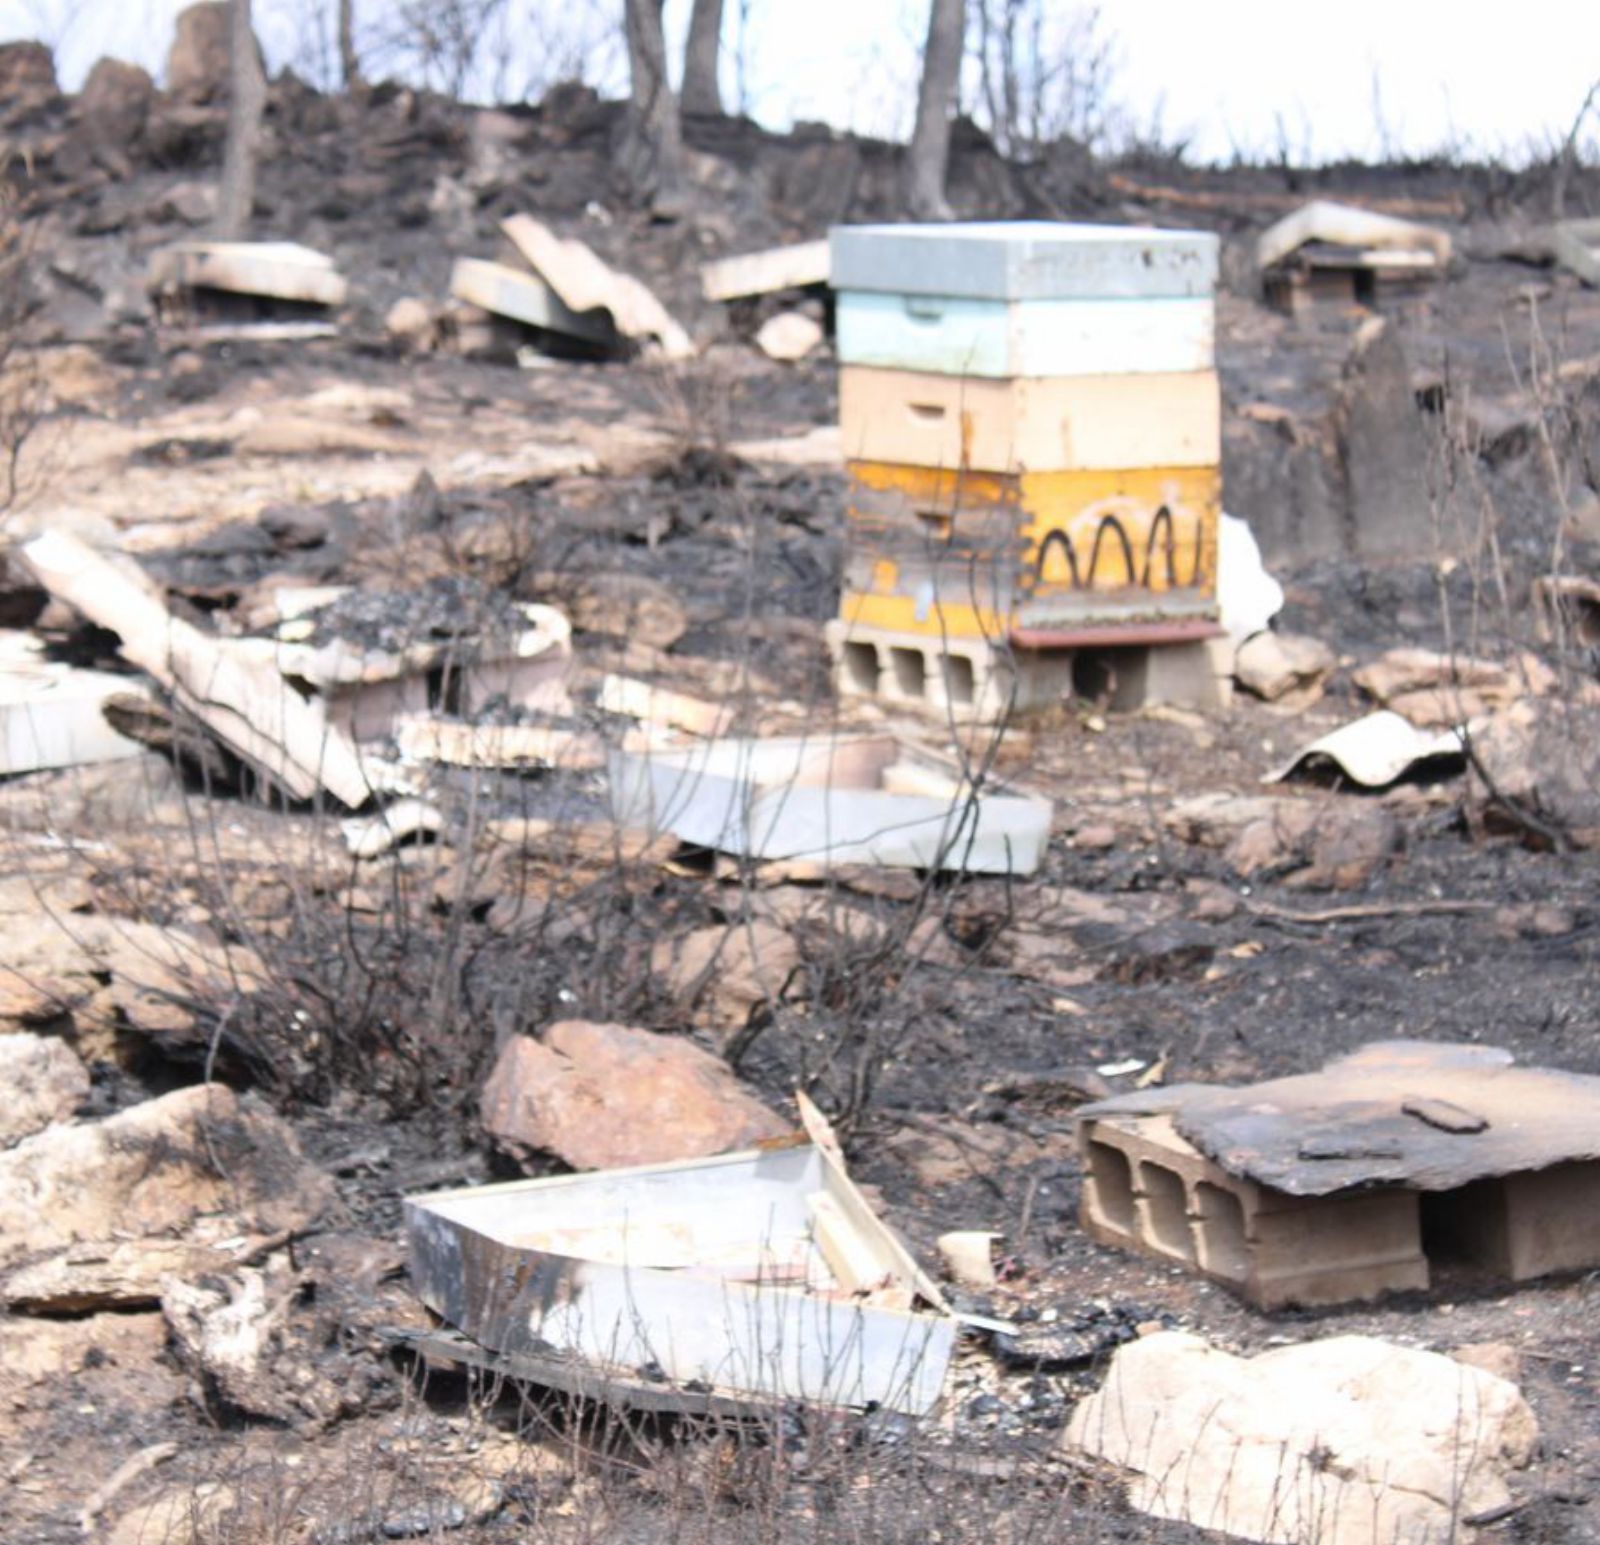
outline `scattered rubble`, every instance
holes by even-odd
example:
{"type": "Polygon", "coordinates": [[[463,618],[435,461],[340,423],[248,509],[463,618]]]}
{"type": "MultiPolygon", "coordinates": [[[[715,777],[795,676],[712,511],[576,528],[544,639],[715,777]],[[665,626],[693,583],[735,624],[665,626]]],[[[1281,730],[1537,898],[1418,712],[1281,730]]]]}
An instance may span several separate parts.
{"type": "Polygon", "coordinates": [[[783,311],[768,319],[758,330],[755,336],[756,345],[769,359],[784,363],[798,362],[816,351],[823,343],[825,336],[823,327],[817,320],[798,311],[783,311]]]}
{"type": "Polygon", "coordinates": [[[255,1249],[307,1227],[333,1203],[332,1183],[307,1163],[289,1127],[254,1100],[242,1099],[220,1084],[205,1084],[175,1091],[94,1123],[52,1126],[0,1155],[0,1298],[16,1312],[76,1313],[107,1306],[131,1307],[158,1303],[166,1277],[185,1278],[237,1265],[255,1249]]]}
{"type": "Polygon", "coordinates": [[[1401,1540],[1435,1545],[1477,1537],[1472,1525],[1496,1519],[1511,1500],[1507,1476],[1531,1463],[1539,1431],[1534,1417],[1515,1385],[1449,1357],[1364,1336],[1338,1336],[1237,1358],[1194,1335],[1169,1331],[1135,1340],[1114,1353],[1104,1387],[1075,1408],[1061,1440],[1066,1451],[1102,1459],[1130,1474],[1128,1499],[1138,1510],[1249,1540],[1294,1545],[1313,1538],[1325,1545],[1384,1545],[1401,1540]]]}
{"type": "Polygon", "coordinates": [[[660,939],[650,950],[651,973],[664,990],[689,1011],[695,1022],[726,1037],[746,1029],[754,1017],[768,1013],[777,1001],[796,992],[802,959],[790,933],[772,922],[757,919],[690,931],[681,937],[660,939]]]}
{"type": "Polygon", "coordinates": [[[1600,706],[1553,699],[1521,702],[1471,729],[1466,742],[1470,750],[1468,803],[1483,821],[1508,827],[1544,846],[1600,848],[1600,706]]]}
{"type": "Polygon", "coordinates": [[[1450,728],[1480,717],[1491,710],[1504,708],[1526,696],[1548,695],[1556,685],[1553,671],[1525,651],[1510,664],[1417,648],[1398,648],[1351,673],[1356,685],[1379,704],[1423,728],[1450,728]]]}

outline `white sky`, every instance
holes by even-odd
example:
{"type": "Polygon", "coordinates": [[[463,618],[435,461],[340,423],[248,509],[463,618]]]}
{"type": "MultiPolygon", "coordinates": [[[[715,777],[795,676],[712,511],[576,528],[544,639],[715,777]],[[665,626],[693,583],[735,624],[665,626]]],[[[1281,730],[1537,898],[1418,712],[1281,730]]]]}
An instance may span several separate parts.
{"type": "MultiPolygon", "coordinates": [[[[1284,144],[1296,159],[1462,148],[1521,159],[1530,148],[1563,138],[1589,86],[1600,76],[1600,7],[1591,0],[1522,0],[1514,7],[1417,0],[1333,0],[1317,6],[1275,0],[1106,0],[1100,29],[1115,42],[1120,64],[1113,90],[1127,118],[1142,129],[1159,117],[1166,136],[1188,136],[1195,158],[1226,159],[1235,151],[1272,156],[1284,144]]],[[[903,132],[908,123],[927,0],[726,0],[726,95],[734,101],[740,15],[750,15],[744,72],[753,114],[776,128],[803,117],[877,133],[903,132]]],[[[0,0],[0,36],[42,36],[57,47],[62,79],[74,86],[96,57],[109,52],[159,70],[181,0],[0,0]]],[[[609,32],[622,0],[506,0],[517,57],[502,78],[512,91],[609,32]]],[[[254,0],[272,65],[316,54],[318,32],[326,36],[335,0],[254,0]]],[[[395,22],[402,8],[392,0],[356,0],[361,26],[371,35],[395,22]]],[[[669,28],[682,33],[690,0],[668,0],[669,28]]],[[[1600,147],[1599,107],[1582,138],[1600,147]]],[[[614,88],[621,56],[613,45],[605,69],[614,88]]],[[[1045,0],[1048,13],[1064,17],[1074,5],[1045,0]]]]}

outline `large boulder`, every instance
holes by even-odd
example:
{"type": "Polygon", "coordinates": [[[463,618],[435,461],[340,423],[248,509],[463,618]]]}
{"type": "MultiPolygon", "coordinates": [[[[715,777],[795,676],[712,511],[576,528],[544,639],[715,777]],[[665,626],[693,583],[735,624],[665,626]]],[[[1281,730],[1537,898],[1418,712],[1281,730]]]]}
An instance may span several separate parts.
{"type": "Polygon", "coordinates": [[[126,150],[142,139],[155,94],[154,82],[148,72],[138,65],[107,57],[99,60],[90,71],[75,104],[76,115],[95,141],[126,150]]]}
{"type": "Polygon", "coordinates": [[[310,1225],[334,1199],[333,1183],[305,1159],[290,1128],[264,1106],[219,1084],[184,1088],[99,1121],[76,1125],[55,1125],[0,1155],[0,1301],[13,1308],[73,1312],[110,1306],[154,1306],[168,1274],[188,1278],[236,1264],[241,1245],[257,1244],[310,1225]]]}
{"type": "Polygon", "coordinates": [[[8,125],[19,124],[57,99],[59,93],[52,50],[39,41],[14,41],[0,44],[0,121],[8,125]]]}
{"type": "Polygon", "coordinates": [[[7,1148],[57,1122],[71,1117],[87,1100],[90,1090],[88,1074],[78,1056],[59,1039],[25,1033],[0,1035],[0,1089],[6,1093],[0,1103],[0,1149],[7,1148]]]}
{"type": "Polygon", "coordinates": [[[1478,817],[1491,826],[1517,831],[1537,845],[1566,842],[1585,849],[1600,847],[1600,707],[1556,698],[1522,701],[1494,716],[1472,733],[1468,800],[1478,817]]]}
{"type": "Polygon", "coordinates": [[[578,1170],[664,1162],[719,1153],[785,1134],[790,1126],[743,1088],[724,1063],[687,1040],[615,1024],[565,1020],[549,1027],[543,1042],[521,1035],[506,1044],[482,1094],[483,1125],[496,1143],[520,1159],[541,1152],[552,1154],[578,1170]]]}
{"type": "Polygon", "coordinates": [[[1333,651],[1318,639],[1264,630],[1240,645],[1235,656],[1234,675],[1241,686],[1259,698],[1297,708],[1307,707],[1321,697],[1323,684],[1338,664],[1333,651]]]}
{"type": "Polygon", "coordinates": [[[1536,1420],[1514,1383],[1446,1356],[1360,1336],[1339,1336],[1242,1358],[1217,1350],[1195,1335],[1165,1331],[1128,1344],[1116,1352],[1103,1388],[1076,1407],[1062,1438],[1066,1450],[1106,1461],[1129,1473],[1129,1501],[1141,1511],[1256,1541],[1329,1545],[1459,1545],[1473,1536],[1465,1521],[1508,1505],[1507,1471],[1529,1464],[1537,1437],[1536,1420]]]}
{"type": "Polygon", "coordinates": [[[232,5],[229,0],[199,0],[179,13],[166,65],[166,89],[173,98],[192,104],[204,104],[226,98],[230,77],[230,44],[232,5]]]}

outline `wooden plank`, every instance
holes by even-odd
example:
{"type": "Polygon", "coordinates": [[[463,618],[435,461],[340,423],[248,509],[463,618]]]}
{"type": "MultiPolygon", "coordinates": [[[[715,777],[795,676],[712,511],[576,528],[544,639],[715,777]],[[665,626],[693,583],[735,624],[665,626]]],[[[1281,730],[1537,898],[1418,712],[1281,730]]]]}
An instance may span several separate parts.
{"type": "Polygon", "coordinates": [[[702,288],[707,300],[726,301],[796,289],[825,286],[830,282],[830,243],[824,239],[711,261],[702,266],[702,288]]]}
{"type": "Polygon", "coordinates": [[[654,340],[668,359],[691,359],[696,351],[686,331],[668,313],[654,294],[638,278],[613,270],[580,240],[558,238],[548,227],[526,215],[515,215],[502,222],[502,230],[529,264],[572,311],[580,313],[600,310],[609,314],[619,334],[639,342],[654,340]]]}
{"type": "Polygon", "coordinates": [[[1399,218],[1325,200],[1309,202],[1262,233],[1257,244],[1257,264],[1263,269],[1279,263],[1310,242],[1322,242],[1354,248],[1416,250],[1430,253],[1440,268],[1450,263],[1452,239],[1442,231],[1399,218]]]}
{"type": "Polygon", "coordinates": [[[322,788],[354,808],[364,803],[371,791],[353,741],[328,723],[321,700],[301,697],[272,666],[172,615],[145,578],[131,573],[69,533],[50,530],[23,545],[20,556],[48,593],[119,636],[124,657],[147,672],[234,751],[297,798],[308,799],[322,788]]]}
{"type": "Polygon", "coordinates": [[[560,332],[610,349],[618,346],[617,330],[604,315],[581,315],[571,310],[542,279],[504,265],[477,259],[457,258],[452,270],[451,294],[456,298],[494,314],[546,330],[560,332]]]}
{"type": "Polygon", "coordinates": [[[330,257],[293,242],[179,242],[158,250],[151,257],[147,281],[152,289],[167,290],[204,287],[236,293],[333,306],[342,305],[348,293],[347,281],[338,273],[330,257]]]}

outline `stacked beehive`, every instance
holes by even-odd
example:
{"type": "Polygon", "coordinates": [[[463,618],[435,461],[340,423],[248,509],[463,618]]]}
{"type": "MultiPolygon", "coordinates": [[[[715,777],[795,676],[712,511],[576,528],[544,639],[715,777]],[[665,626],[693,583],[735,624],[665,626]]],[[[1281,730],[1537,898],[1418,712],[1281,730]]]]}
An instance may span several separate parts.
{"type": "Polygon", "coordinates": [[[1213,349],[1217,238],[1203,232],[1022,222],[968,225],[845,227],[832,232],[843,439],[850,477],[848,554],[840,615],[828,632],[841,690],[915,703],[961,717],[987,719],[1061,696],[1083,651],[1114,651],[1124,688],[1165,676],[1167,697],[1205,699],[1217,689],[1205,641],[1216,635],[1215,579],[1220,496],[1220,404],[1213,349]]]}

